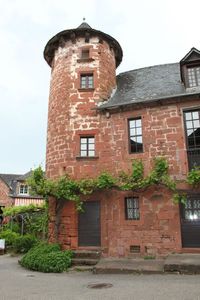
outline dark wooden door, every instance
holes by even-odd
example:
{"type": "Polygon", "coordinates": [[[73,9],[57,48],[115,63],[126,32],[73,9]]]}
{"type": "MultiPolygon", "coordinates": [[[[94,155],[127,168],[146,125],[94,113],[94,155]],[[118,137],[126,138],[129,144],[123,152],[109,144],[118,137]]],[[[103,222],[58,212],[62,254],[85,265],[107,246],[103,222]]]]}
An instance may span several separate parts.
{"type": "Polygon", "coordinates": [[[181,205],[181,223],[182,241],[182,245],[183,247],[192,248],[199,248],[200,246],[200,195],[194,194],[187,196],[187,200],[185,205],[181,205]]]}
{"type": "Polygon", "coordinates": [[[78,238],[79,246],[100,246],[100,203],[97,201],[88,202],[90,201],[83,203],[83,212],[79,212],[78,229],[78,238]]]}

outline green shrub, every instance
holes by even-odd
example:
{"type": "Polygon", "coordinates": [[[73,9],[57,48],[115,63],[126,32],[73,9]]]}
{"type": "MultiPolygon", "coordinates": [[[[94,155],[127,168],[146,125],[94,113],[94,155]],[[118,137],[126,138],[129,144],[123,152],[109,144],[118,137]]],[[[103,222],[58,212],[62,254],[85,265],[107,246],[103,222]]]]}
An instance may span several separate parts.
{"type": "Polygon", "coordinates": [[[13,223],[9,222],[3,225],[3,230],[8,230],[8,229],[12,231],[13,232],[19,233],[19,234],[21,233],[21,229],[18,223],[14,222],[13,223]]]}
{"type": "Polygon", "coordinates": [[[32,235],[28,234],[26,235],[20,236],[15,239],[13,243],[13,247],[15,252],[18,253],[25,253],[29,251],[32,247],[36,245],[37,241],[36,237],[32,235]]]}
{"type": "Polygon", "coordinates": [[[66,271],[71,264],[72,251],[61,251],[60,246],[57,244],[51,244],[41,243],[36,246],[28,251],[21,260],[20,263],[22,266],[28,269],[47,273],[51,272],[58,273],[65,271],[66,271]]]}
{"type": "Polygon", "coordinates": [[[18,233],[14,232],[9,229],[5,230],[1,232],[0,233],[0,239],[5,239],[6,243],[6,246],[12,246],[15,241],[20,235],[18,233]]]}

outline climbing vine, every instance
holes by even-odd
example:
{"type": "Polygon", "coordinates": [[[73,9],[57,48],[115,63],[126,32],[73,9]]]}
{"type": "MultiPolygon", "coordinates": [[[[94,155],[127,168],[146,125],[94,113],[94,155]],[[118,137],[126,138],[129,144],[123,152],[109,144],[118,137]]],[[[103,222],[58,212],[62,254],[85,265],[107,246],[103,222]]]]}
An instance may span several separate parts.
{"type": "MultiPolygon", "coordinates": [[[[26,181],[31,188],[32,193],[43,196],[46,200],[50,196],[55,198],[56,203],[55,236],[58,239],[61,212],[66,200],[75,202],[77,210],[81,210],[82,205],[81,198],[82,195],[88,195],[97,190],[103,190],[115,188],[123,191],[128,190],[137,191],[150,187],[148,186],[159,185],[164,186],[173,192],[173,197],[175,202],[180,202],[184,203],[186,199],[186,194],[178,192],[176,181],[171,178],[168,173],[169,166],[166,158],[155,158],[154,166],[148,175],[144,177],[144,167],[141,160],[134,160],[132,164],[132,170],[131,174],[122,171],[118,176],[114,177],[109,172],[104,172],[95,178],[87,178],[79,180],[74,180],[67,175],[55,180],[47,179],[41,167],[39,167],[32,172],[32,176],[26,181]]],[[[187,183],[197,187],[200,183],[200,169],[190,171],[187,178],[187,183]]]]}
{"type": "Polygon", "coordinates": [[[198,187],[200,184],[200,168],[196,168],[192,169],[189,173],[187,177],[187,183],[188,183],[194,187],[198,187]]]}

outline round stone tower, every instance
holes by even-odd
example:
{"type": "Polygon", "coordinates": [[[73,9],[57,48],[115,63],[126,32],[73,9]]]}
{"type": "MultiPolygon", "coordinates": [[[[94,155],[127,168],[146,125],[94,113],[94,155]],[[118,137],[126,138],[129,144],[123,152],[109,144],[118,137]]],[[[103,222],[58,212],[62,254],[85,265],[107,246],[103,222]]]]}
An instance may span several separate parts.
{"type": "Polygon", "coordinates": [[[63,31],[54,36],[47,44],[44,50],[44,58],[52,69],[51,78],[49,102],[47,142],[46,165],[46,170],[48,178],[56,178],[65,174],[69,174],[75,178],[79,178],[92,175],[102,169],[103,162],[99,155],[98,146],[102,140],[100,132],[100,122],[101,116],[97,113],[95,108],[103,102],[107,101],[116,87],[116,68],[120,63],[122,59],[122,50],[118,42],[110,36],[100,31],[91,28],[87,23],[83,22],[78,28],[63,31]]]}

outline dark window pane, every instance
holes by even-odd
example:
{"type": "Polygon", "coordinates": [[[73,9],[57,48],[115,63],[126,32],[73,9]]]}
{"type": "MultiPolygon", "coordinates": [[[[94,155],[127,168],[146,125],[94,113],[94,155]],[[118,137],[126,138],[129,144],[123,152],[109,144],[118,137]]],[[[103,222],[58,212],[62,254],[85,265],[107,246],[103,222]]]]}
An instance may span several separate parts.
{"type": "Polygon", "coordinates": [[[188,144],[189,148],[194,148],[195,145],[194,140],[193,138],[188,138],[188,144]]]}
{"type": "Polygon", "coordinates": [[[86,49],[82,50],[82,53],[81,58],[84,59],[90,58],[89,57],[89,49],[86,49]]]}
{"type": "Polygon", "coordinates": [[[193,131],[194,130],[190,129],[188,130],[187,131],[187,136],[190,137],[193,135],[193,131]]]}

